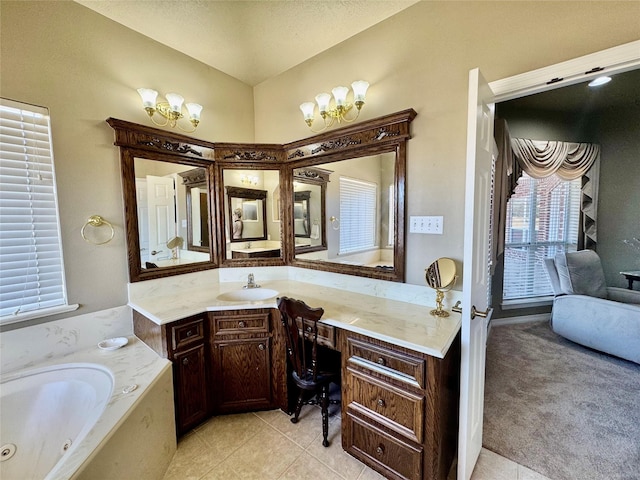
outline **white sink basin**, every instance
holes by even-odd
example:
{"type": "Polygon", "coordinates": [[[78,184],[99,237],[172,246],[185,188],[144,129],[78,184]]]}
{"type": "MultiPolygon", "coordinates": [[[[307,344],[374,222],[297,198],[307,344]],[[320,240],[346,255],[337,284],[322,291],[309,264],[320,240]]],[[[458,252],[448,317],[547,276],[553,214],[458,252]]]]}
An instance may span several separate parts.
{"type": "Polygon", "coordinates": [[[249,289],[243,289],[226,292],[217,296],[217,300],[228,301],[259,301],[268,299],[277,296],[279,292],[266,288],[251,288],[249,289]]]}

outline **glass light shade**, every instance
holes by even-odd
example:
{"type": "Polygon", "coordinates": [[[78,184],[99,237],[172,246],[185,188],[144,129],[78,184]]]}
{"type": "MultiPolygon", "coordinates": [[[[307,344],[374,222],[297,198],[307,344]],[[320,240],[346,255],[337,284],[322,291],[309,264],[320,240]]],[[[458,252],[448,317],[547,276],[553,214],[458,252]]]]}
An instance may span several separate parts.
{"type": "Polygon", "coordinates": [[[201,114],[201,112],[203,108],[201,105],[194,103],[188,103],[184,105],[187,109],[189,113],[189,118],[193,120],[200,120],[201,114]]]}
{"type": "Polygon", "coordinates": [[[328,110],[329,103],[331,99],[331,95],[327,93],[321,93],[316,96],[315,99],[318,105],[320,112],[324,112],[328,110]]]}
{"type": "Polygon", "coordinates": [[[143,108],[153,108],[155,109],[158,92],[152,89],[144,88],[138,88],[137,91],[140,95],[143,103],[143,108]]]}
{"type": "Polygon", "coordinates": [[[315,104],[312,102],[306,102],[302,104],[301,103],[300,108],[304,116],[304,120],[310,120],[314,118],[314,114],[315,104]]]}
{"type": "Polygon", "coordinates": [[[346,87],[342,86],[338,86],[333,89],[332,92],[333,95],[337,106],[343,106],[346,102],[346,98],[349,91],[350,90],[346,87]]]}
{"type": "Polygon", "coordinates": [[[369,83],[365,81],[356,81],[351,84],[354,94],[354,102],[364,102],[366,92],[369,86],[369,83]]]}
{"type": "Polygon", "coordinates": [[[601,76],[591,81],[588,85],[590,87],[595,87],[606,84],[610,81],[611,81],[611,77],[605,76],[601,76]]]}
{"type": "Polygon", "coordinates": [[[181,112],[183,101],[184,103],[184,98],[178,94],[174,93],[167,93],[165,96],[169,104],[172,111],[179,113],[181,112]]]}

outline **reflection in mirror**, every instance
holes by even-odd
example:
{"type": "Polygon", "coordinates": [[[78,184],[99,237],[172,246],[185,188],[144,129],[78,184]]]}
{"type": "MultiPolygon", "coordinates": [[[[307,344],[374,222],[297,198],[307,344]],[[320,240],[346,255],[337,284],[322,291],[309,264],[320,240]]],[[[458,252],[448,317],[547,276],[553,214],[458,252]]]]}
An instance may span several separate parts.
{"type": "Polygon", "coordinates": [[[208,246],[209,230],[208,200],[205,170],[198,168],[201,180],[199,184],[197,217],[194,222],[193,200],[188,203],[188,194],[194,195],[182,179],[195,175],[193,166],[135,157],[134,167],[136,198],[136,205],[138,216],[138,234],[140,253],[140,267],[144,269],[161,268],[193,263],[211,261],[211,256],[208,246]],[[194,237],[201,248],[197,249],[189,247],[194,245],[194,237]],[[185,249],[184,237],[190,239],[185,249]]]}
{"type": "Polygon", "coordinates": [[[444,292],[449,291],[454,285],[457,279],[455,261],[449,258],[439,258],[425,269],[425,279],[428,286],[436,290],[436,308],[429,313],[438,317],[448,317],[449,313],[443,309],[444,292]]]}
{"type": "Polygon", "coordinates": [[[225,168],[222,173],[225,193],[224,198],[226,250],[226,259],[268,258],[281,257],[281,253],[279,205],[279,193],[276,199],[272,192],[279,192],[279,170],[248,170],[225,168]]]}
{"type": "Polygon", "coordinates": [[[206,172],[204,168],[196,168],[183,172],[179,172],[186,189],[187,221],[187,246],[188,250],[205,252],[209,252],[209,227],[208,204],[208,196],[206,184],[206,172]]]}
{"type": "MultiPolygon", "coordinates": [[[[322,240],[326,238],[325,249],[314,251],[305,251],[296,247],[296,259],[319,261],[367,267],[380,271],[394,271],[395,203],[396,196],[394,192],[396,155],[394,151],[380,154],[343,160],[315,166],[330,173],[330,181],[325,183],[326,187],[325,199],[316,210],[322,212],[319,217],[314,217],[312,208],[310,237],[312,245],[314,235],[322,232],[322,240]],[[314,231],[314,223],[319,218],[322,226],[314,231]]],[[[296,245],[307,239],[299,239],[296,232],[296,245]]],[[[294,182],[299,180],[294,173],[294,182]]]]}
{"type": "Polygon", "coordinates": [[[316,167],[307,167],[293,170],[294,207],[293,218],[294,226],[295,248],[296,253],[310,252],[326,250],[326,230],[325,222],[326,188],[332,171],[316,167]]]}

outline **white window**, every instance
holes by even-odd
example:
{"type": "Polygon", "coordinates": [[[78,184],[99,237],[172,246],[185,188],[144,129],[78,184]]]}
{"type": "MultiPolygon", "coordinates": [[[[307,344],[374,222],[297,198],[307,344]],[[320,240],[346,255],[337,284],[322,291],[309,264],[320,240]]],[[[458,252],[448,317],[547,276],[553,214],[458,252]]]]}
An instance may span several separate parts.
{"type": "Polygon", "coordinates": [[[69,307],[67,302],[60,237],[55,181],[48,110],[44,108],[1,99],[0,106],[0,323],[10,323],[75,309],[78,305],[69,307]]]}
{"type": "Polygon", "coordinates": [[[341,254],[374,248],[377,244],[376,238],[377,192],[377,184],[345,177],[340,177],[340,246],[339,253],[341,254]]]}
{"type": "Polygon", "coordinates": [[[576,250],[579,230],[581,178],[567,182],[554,175],[541,179],[535,179],[524,173],[507,205],[504,264],[503,300],[515,300],[552,295],[552,290],[543,263],[543,258],[554,257],[557,253],[576,250]]]}

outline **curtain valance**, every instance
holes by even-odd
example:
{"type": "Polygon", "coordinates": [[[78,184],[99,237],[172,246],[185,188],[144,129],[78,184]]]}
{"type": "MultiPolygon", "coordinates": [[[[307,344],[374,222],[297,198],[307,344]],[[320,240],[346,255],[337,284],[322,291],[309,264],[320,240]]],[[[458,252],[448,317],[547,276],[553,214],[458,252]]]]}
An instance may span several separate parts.
{"type": "Polygon", "coordinates": [[[512,138],[511,144],[514,154],[523,170],[533,178],[544,178],[555,173],[564,180],[572,180],[583,176],[592,166],[599,155],[601,149],[597,144],[556,141],[539,141],[526,139],[512,138]]]}

